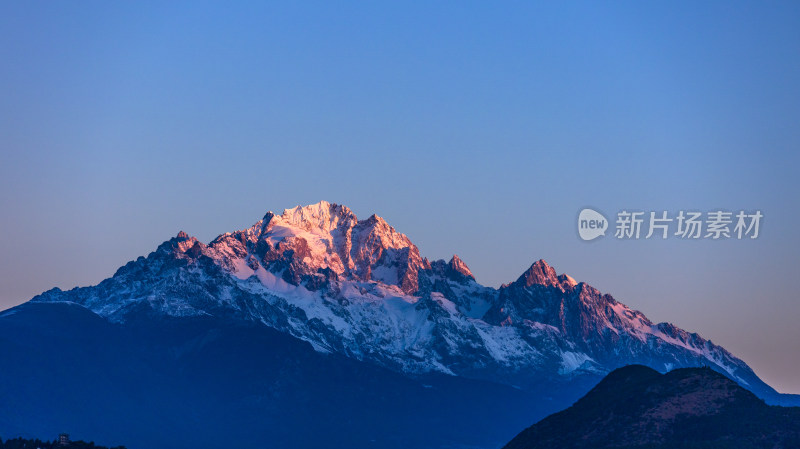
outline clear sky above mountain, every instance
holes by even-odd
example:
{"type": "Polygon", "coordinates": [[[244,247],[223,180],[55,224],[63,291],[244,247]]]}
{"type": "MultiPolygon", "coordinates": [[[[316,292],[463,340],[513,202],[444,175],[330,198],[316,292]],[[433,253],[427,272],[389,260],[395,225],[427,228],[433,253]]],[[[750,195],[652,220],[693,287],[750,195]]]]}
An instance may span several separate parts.
{"type": "Polygon", "coordinates": [[[485,4],[474,2],[429,3],[239,3],[6,2],[0,5],[0,143],[0,208],[0,309],[14,306],[55,285],[64,288],[97,283],[129,260],[145,254],[182,229],[206,242],[221,233],[249,227],[266,212],[326,200],[347,205],[362,219],[376,212],[417,244],[425,257],[447,259],[457,252],[482,284],[494,285],[514,280],[537,258],[612,295],[656,321],[670,321],[727,347],[779,391],[800,393],[799,298],[794,284],[799,260],[800,184],[796,171],[800,158],[800,5],[794,2],[663,3],[485,4]],[[621,210],[762,210],[761,236],[756,240],[615,240],[612,233],[588,244],[578,239],[575,220],[580,209],[589,206],[612,215],[621,210]]]}

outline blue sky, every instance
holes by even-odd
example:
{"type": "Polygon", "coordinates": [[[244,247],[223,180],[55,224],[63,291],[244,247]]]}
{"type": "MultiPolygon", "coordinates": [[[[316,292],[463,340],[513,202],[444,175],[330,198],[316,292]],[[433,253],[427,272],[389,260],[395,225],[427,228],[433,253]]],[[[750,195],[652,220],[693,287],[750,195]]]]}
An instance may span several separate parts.
{"type": "Polygon", "coordinates": [[[800,3],[684,2],[489,3],[465,2],[282,3],[7,2],[0,4],[0,193],[0,308],[15,306],[45,289],[98,283],[127,261],[143,255],[182,229],[207,242],[220,233],[250,226],[266,212],[324,200],[346,204],[362,217],[377,213],[408,235],[430,259],[460,254],[483,284],[496,285],[512,280],[539,258],[640,310],[656,321],[670,321],[725,346],[781,391],[800,393],[799,299],[795,282],[798,265],[800,98],[800,3]],[[760,238],[752,241],[579,241],[575,227],[577,212],[586,205],[602,210],[760,209],[764,214],[760,238]]]}

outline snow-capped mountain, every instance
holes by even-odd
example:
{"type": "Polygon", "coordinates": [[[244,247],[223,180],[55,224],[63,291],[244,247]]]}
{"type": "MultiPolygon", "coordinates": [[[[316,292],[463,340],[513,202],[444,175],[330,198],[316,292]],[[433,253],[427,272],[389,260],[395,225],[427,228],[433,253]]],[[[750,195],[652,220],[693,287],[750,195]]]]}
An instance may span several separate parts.
{"type": "Polygon", "coordinates": [[[638,362],[664,372],[676,367],[711,366],[767,400],[777,400],[778,394],[761,381],[745,363],[711,342],[668,323],[653,324],[647,317],[588,285],[556,271],[541,259],[513,282],[496,289],[480,285],[461,258],[431,261],[421,256],[418,247],[376,214],[362,221],[346,206],[322,202],[309,206],[287,209],[280,215],[270,212],[248,229],[222,234],[207,245],[181,232],[147,256],[128,263],[99,285],[65,291],[54,289],[33,298],[34,302],[69,302],[78,304],[115,323],[125,323],[130,317],[145,314],[174,317],[213,316],[255,322],[310,343],[317,352],[338,354],[412,376],[438,373],[511,385],[526,391],[540,391],[551,385],[581,384],[584,392],[603,375],[618,367],[638,362]]]}

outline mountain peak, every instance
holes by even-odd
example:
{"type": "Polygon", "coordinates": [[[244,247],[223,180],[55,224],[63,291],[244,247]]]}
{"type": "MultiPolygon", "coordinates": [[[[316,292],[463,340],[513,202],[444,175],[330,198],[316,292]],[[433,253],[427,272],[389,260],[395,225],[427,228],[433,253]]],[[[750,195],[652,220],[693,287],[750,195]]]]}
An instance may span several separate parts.
{"type": "Polygon", "coordinates": [[[418,290],[418,270],[427,266],[419,254],[418,248],[403,234],[398,232],[382,218],[374,214],[364,220],[359,221],[355,214],[346,206],[323,201],[314,204],[286,209],[279,215],[269,212],[251,228],[221,236],[211,243],[230,259],[225,264],[235,267],[239,276],[251,276],[258,266],[281,276],[283,280],[292,285],[304,284],[314,289],[321,287],[320,274],[328,279],[330,275],[321,274],[328,269],[337,278],[364,281],[375,281],[400,287],[403,292],[411,294],[418,290]],[[236,261],[253,255],[253,260],[236,261]]]}
{"type": "Polygon", "coordinates": [[[570,276],[566,274],[562,274],[558,276],[558,280],[559,280],[562,286],[566,285],[570,287],[575,287],[578,283],[575,279],[570,276]]]}
{"type": "Polygon", "coordinates": [[[374,223],[387,224],[386,220],[376,214],[373,214],[365,220],[366,223],[370,223],[370,224],[374,223]]]}
{"type": "Polygon", "coordinates": [[[448,263],[450,269],[463,275],[470,278],[474,279],[473,275],[468,267],[459,256],[454,254],[451,259],[448,263]]]}
{"type": "Polygon", "coordinates": [[[162,243],[157,249],[163,251],[170,253],[175,252],[179,254],[185,253],[196,245],[204,246],[195,238],[183,231],[179,231],[179,233],[174,237],[162,243]]]}
{"type": "Polygon", "coordinates": [[[522,284],[526,287],[529,287],[533,285],[555,286],[560,284],[557,274],[554,268],[550,266],[547,262],[541,259],[532,264],[530,268],[518,278],[517,282],[522,284]]]}
{"type": "Polygon", "coordinates": [[[317,203],[305,206],[299,206],[289,209],[285,209],[279,217],[287,224],[309,231],[318,230],[325,232],[329,232],[335,229],[341,225],[350,226],[357,222],[357,217],[348,207],[334,203],[330,203],[324,200],[317,203]]]}

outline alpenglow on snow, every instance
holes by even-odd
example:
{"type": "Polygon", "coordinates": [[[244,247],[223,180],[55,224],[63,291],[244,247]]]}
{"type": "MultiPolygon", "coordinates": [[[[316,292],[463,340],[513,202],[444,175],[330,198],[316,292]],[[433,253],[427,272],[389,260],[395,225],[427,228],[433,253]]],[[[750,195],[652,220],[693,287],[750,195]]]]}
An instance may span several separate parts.
{"type": "Polygon", "coordinates": [[[74,302],[114,322],[125,322],[127,314],[143,309],[168,316],[219,316],[260,323],[310,343],[318,352],[335,353],[411,375],[434,372],[502,383],[531,391],[554,385],[591,384],[613,369],[629,364],[644,364],[662,372],[678,367],[711,366],[768,401],[779,396],[742,361],[711,342],[668,323],[653,324],[647,317],[584,283],[557,272],[543,260],[537,261],[516,280],[497,289],[480,285],[460,257],[431,261],[421,256],[418,248],[377,214],[360,221],[348,207],[324,202],[267,214],[250,228],[220,235],[207,245],[182,232],[149,254],[123,266],[112,277],[95,286],[62,291],[55,288],[32,299],[36,302],[74,302]]]}

